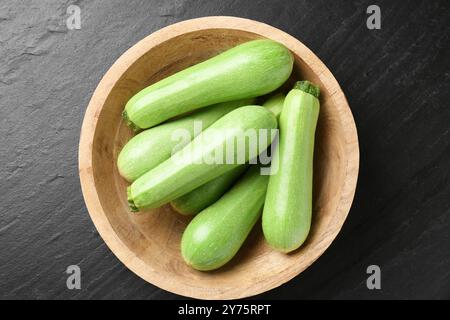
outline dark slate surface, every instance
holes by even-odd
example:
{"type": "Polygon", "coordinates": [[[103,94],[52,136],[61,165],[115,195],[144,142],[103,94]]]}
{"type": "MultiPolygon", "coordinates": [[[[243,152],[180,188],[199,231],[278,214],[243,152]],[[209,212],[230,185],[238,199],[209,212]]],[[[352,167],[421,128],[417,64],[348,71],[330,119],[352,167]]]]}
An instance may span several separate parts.
{"type": "Polygon", "coordinates": [[[450,4],[446,1],[376,1],[382,11],[382,29],[371,31],[366,28],[366,9],[373,1],[257,1],[189,0],[154,1],[138,0],[118,1],[31,1],[1,0],[0,5],[0,154],[1,158],[0,179],[0,298],[65,299],[115,298],[155,299],[179,297],[148,284],[126,269],[103,243],[89,218],[82,198],[77,171],[77,149],[82,118],[91,94],[104,73],[124,51],[145,36],[167,25],[190,18],[212,15],[230,15],[250,18],[269,23],[297,37],[313,50],[331,69],[347,95],[359,130],[361,161],[359,184],[354,204],[342,232],[327,252],[309,269],[286,285],[259,296],[259,298],[450,298],[450,4]],[[372,264],[380,265],[382,273],[382,291],[371,291],[366,288],[366,267],[372,264]],[[82,271],[82,290],[69,291],[66,287],[66,266],[78,264],[82,271]],[[69,31],[66,27],[66,9],[71,3],[81,6],[82,30],[69,31]]]}

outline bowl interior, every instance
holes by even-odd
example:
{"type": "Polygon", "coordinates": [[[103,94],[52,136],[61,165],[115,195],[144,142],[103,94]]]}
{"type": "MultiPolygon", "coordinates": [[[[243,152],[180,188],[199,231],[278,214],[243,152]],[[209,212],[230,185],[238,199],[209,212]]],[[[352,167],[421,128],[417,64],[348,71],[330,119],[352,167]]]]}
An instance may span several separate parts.
{"type": "Polygon", "coordinates": [[[240,30],[218,28],[194,31],[174,37],[157,45],[130,64],[108,95],[99,114],[92,147],[92,172],[101,206],[118,240],[126,246],[140,266],[138,274],[143,278],[159,286],[187,296],[207,298],[229,297],[234,298],[256,294],[285,282],[309,266],[326,248],[339,230],[346,216],[336,214],[339,205],[345,172],[346,155],[344,134],[338,108],[334,106],[333,88],[298,55],[294,51],[295,63],[292,79],[298,80],[307,79],[321,85],[321,109],[316,137],[314,172],[314,207],[312,228],[307,242],[298,250],[288,255],[279,253],[268,247],[263,238],[260,223],[257,224],[238,255],[227,265],[214,272],[200,272],[192,269],[183,262],[180,252],[180,242],[183,231],[190,219],[177,214],[167,205],[148,213],[132,214],[128,209],[126,197],[126,181],[120,177],[116,165],[117,156],[123,146],[131,138],[131,133],[122,120],[121,113],[127,100],[141,89],[176,72],[213,56],[237,44],[263,37],[258,34],[240,30]]]}

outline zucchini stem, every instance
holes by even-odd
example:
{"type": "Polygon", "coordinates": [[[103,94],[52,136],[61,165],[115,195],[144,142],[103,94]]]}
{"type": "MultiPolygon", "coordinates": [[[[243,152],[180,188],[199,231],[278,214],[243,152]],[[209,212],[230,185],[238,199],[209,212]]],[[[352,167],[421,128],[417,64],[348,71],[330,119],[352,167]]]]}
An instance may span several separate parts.
{"type": "Polygon", "coordinates": [[[122,114],[122,118],[123,118],[127,126],[131,129],[136,133],[141,130],[138,126],[133,123],[129,118],[126,110],[123,110],[122,114]]]}
{"type": "Polygon", "coordinates": [[[134,212],[139,212],[139,208],[135,205],[133,198],[132,200],[131,190],[131,186],[128,186],[127,189],[127,197],[128,205],[131,211],[134,212]]]}
{"type": "Polygon", "coordinates": [[[300,90],[310,94],[317,98],[319,98],[320,92],[320,87],[314,84],[309,81],[305,80],[306,81],[297,81],[294,86],[294,89],[300,90]]]}

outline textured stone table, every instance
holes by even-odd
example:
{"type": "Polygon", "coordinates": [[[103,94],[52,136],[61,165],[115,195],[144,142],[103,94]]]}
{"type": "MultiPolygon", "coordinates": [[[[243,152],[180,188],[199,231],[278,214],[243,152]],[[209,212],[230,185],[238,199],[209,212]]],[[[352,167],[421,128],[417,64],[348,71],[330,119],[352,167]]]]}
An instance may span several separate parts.
{"type": "Polygon", "coordinates": [[[0,4],[0,155],[1,159],[0,176],[0,298],[62,299],[117,298],[147,299],[178,298],[145,282],[126,269],[108,249],[94,228],[83,202],[77,171],[77,153],[80,128],[85,109],[92,93],[104,73],[123,52],[143,37],[167,25],[190,18],[212,15],[229,15],[245,17],[269,23],[299,38],[320,57],[336,76],[348,98],[358,127],[361,152],[360,178],[354,204],[342,232],[326,253],[309,269],[284,286],[264,294],[258,298],[450,298],[450,4],[446,1],[302,1],[187,0],[69,1],[24,1],[2,0],[0,4]],[[79,265],[82,271],[82,290],[67,290],[65,269],[70,265],[79,265]],[[368,30],[366,9],[372,3],[381,7],[381,30],[368,30]],[[81,30],[67,30],[67,7],[72,4],[81,7],[81,30]],[[370,264],[381,267],[381,290],[368,290],[366,269],[370,264]]]}

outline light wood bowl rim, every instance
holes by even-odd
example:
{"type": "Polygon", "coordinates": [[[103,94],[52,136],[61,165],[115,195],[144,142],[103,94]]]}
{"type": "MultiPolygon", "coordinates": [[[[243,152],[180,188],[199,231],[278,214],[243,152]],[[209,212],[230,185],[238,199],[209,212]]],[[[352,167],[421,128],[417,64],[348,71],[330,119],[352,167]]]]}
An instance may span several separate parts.
{"type": "Polygon", "coordinates": [[[123,264],[141,278],[163,289],[180,295],[203,299],[234,299],[247,297],[259,294],[282,285],[303,271],[322,255],[325,250],[329,247],[341,229],[350,209],[356,189],[359,167],[359,149],[357,131],[353,116],[345,96],[334,76],[319,58],[301,42],[283,31],[269,25],[249,19],[225,16],[211,16],[183,21],[163,28],[151,34],[126,51],[112,66],[103,77],[97,87],[88,105],[82,125],[79,146],[79,173],[83,196],[90,216],[97,230],[107,245],[123,264]],[[326,238],[327,243],[321,244],[321,248],[307,264],[299,268],[292,264],[287,272],[277,282],[261,283],[256,287],[244,291],[240,294],[214,293],[203,291],[193,292],[191,288],[182,283],[176,283],[152,270],[123,243],[112,227],[102,207],[95,185],[92,158],[93,151],[92,147],[99,115],[106,99],[123,73],[139,58],[154,47],[174,37],[187,33],[210,29],[231,29],[249,32],[284,43],[291,50],[302,57],[316,75],[336,88],[330,95],[339,110],[344,132],[346,161],[345,168],[346,175],[344,179],[339,203],[334,214],[338,214],[343,217],[332,236],[326,238]]]}

